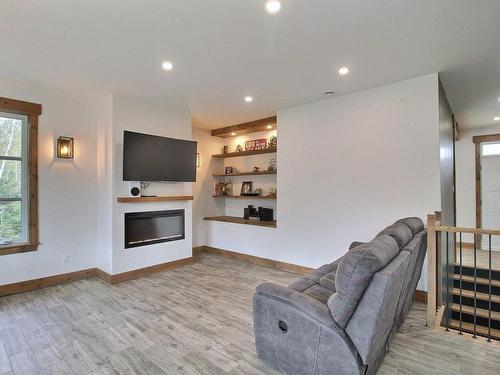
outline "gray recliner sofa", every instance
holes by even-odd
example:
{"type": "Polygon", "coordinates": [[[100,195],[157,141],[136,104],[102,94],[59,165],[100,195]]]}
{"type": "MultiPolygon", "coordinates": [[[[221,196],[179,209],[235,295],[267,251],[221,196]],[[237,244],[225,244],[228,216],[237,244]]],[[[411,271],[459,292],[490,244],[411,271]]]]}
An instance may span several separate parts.
{"type": "Polygon", "coordinates": [[[365,243],[353,243],[348,251],[342,258],[313,271],[286,287],[266,282],[258,286],[253,299],[255,339],[258,357],[271,367],[285,374],[374,374],[382,362],[391,339],[402,324],[412,306],[413,297],[421,272],[427,246],[426,230],[420,218],[411,217],[399,220],[379,233],[372,241],[365,243]]]}

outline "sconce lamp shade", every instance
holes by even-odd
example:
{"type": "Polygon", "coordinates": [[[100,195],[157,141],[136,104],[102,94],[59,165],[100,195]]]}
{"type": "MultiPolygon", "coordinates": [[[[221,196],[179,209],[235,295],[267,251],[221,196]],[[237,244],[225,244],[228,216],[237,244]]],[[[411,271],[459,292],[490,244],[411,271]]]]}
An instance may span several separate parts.
{"type": "Polygon", "coordinates": [[[70,137],[64,137],[62,136],[57,139],[57,157],[59,158],[63,158],[70,159],[74,158],[74,139],[70,137]]]}

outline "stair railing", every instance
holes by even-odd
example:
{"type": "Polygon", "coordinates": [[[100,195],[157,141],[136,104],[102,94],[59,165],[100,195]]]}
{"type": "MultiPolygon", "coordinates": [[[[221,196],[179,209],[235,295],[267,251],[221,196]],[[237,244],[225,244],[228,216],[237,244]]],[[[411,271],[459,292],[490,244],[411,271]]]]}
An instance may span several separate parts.
{"type": "Polygon", "coordinates": [[[488,290],[488,304],[487,333],[480,333],[490,341],[492,337],[491,331],[492,293],[492,236],[500,236],[500,230],[495,230],[476,228],[457,227],[441,225],[441,212],[436,212],[428,216],[427,224],[428,238],[428,300],[427,323],[430,328],[445,327],[447,331],[451,328],[458,330],[460,335],[465,331],[473,334],[474,339],[478,333],[477,325],[477,302],[478,284],[477,280],[478,260],[478,246],[483,241],[478,241],[478,236],[487,236],[488,240],[487,258],[488,290]],[[473,329],[463,329],[463,267],[464,242],[462,241],[464,232],[473,235],[474,240],[472,248],[473,254],[473,263],[466,268],[473,268],[473,329]],[[450,293],[450,288],[453,288],[454,280],[456,251],[459,251],[459,261],[457,265],[459,272],[458,276],[459,286],[459,328],[450,326],[451,311],[450,304],[453,293],[450,293]],[[458,249],[456,240],[458,235],[458,249]]]}

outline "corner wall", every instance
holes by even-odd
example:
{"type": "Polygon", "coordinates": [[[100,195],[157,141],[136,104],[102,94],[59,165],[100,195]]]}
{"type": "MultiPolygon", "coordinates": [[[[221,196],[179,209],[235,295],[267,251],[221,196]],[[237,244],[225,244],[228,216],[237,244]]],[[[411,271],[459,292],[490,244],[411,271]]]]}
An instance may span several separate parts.
{"type": "MultiPolygon", "coordinates": [[[[283,110],[278,113],[278,170],[277,229],[272,229],[206,221],[206,245],[309,267],[316,267],[334,260],[344,254],[353,240],[368,241],[385,227],[401,217],[418,216],[425,221],[426,215],[441,207],[440,176],[438,86],[437,73],[426,76],[340,97],[283,110]]],[[[426,289],[425,270],[418,289],[426,289]]],[[[207,211],[205,215],[217,214],[207,211]]]]}

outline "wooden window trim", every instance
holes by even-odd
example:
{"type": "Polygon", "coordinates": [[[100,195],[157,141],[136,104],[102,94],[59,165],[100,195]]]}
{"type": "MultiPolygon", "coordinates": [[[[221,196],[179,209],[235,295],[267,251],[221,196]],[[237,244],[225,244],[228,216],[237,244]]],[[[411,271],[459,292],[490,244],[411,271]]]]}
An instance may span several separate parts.
{"type": "Polygon", "coordinates": [[[0,97],[0,112],[8,113],[27,116],[28,136],[28,158],[27,162],[28,174],[28,187],[29,205],[28,210],[29,214],[28,223],[28,242],[17,244],[11,244],[4,246],[0,246],[0,255],[4,255],[34,251],[38,250],[39,240],[38,211],[38,117],[42,112],[42,105],[13,99],[0,97]]]}

